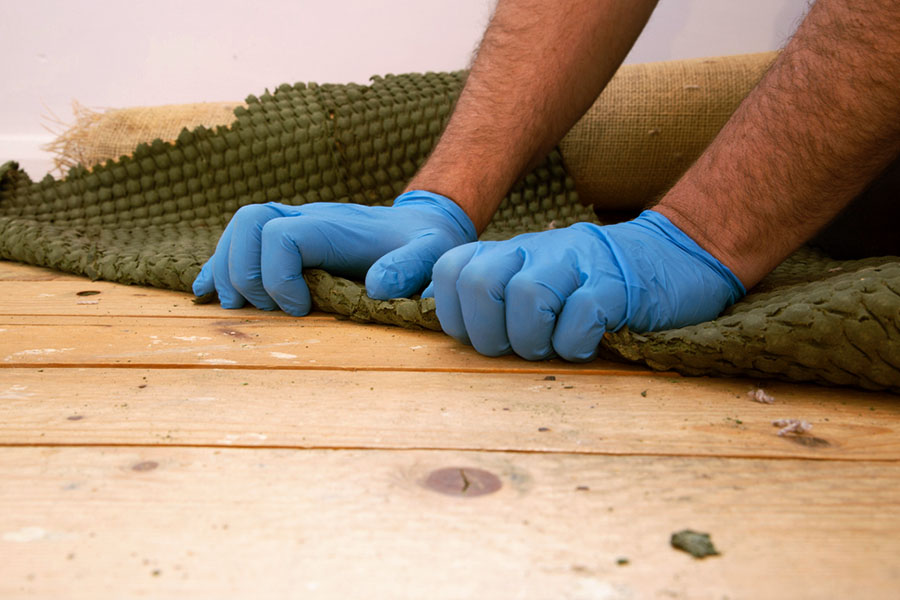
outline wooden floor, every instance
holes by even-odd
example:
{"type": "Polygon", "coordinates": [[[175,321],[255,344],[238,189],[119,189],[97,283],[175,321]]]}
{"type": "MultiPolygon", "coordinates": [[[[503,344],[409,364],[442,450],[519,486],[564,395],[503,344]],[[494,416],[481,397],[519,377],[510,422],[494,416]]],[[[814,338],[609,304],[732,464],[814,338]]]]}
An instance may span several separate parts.
{"type": "Polygon", "coordinates": [[[186,294],[97,282],[6,262],[0,268],[0,598],[526,598],[621,599],[662,598],[898,598],[900,579],[900,397],[884,394],[772,382],[763,386],[777,401],[763,405],[747,398],[754,381],[679,377],[613,363],[572,364],[484,358],[439,333],[351,323],[321,313],[299,320],[275,313],[194,305],[186,294]],[[721,554],[700,560],[670,546],[670,534],[685,529],[708,533],[721,554]],[[802,418],[814,426],[806,435],[779,437],[773,419],[802,418]]]}

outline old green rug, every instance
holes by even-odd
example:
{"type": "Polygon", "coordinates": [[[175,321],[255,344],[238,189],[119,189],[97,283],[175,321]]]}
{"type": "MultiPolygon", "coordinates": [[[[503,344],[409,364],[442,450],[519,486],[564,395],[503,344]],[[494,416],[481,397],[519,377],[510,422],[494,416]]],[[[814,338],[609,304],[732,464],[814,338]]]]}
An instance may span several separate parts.
{"type": "MultiPolygon", "coordinates": [[[[271,201],[299,204],[318,201],[345,201],[369,204],[389,204],[424,160],[442,129],[463,80],[463,73],[431,73],[374,78],[370,85],[281,85],[275,92],[248,98],[248,107],[235,110],[236,120],[229,128],[184,130],[175,144],[158,141],[138,146],[132,155],[89,170],[76,166],[63,181],[49,177],[34,183],[12,162],[0,166],[0,257],[112,281],[187,290],[232,215],[242,205],[271,201]]],[[[838,262],[806,249],[784,263],[745,298],[714,321],[690,327],[639,335],[624,330],[607,336],[603,343],[605,355],[689,374],[733,375],[806,381],[900,391],[900,257],[838,262]]],[[[510,192],[482,239],[493,239],[594,219],[592,209],[581,205],[558,151],[554,151],[510,192]]],[[[409,299],[380,302],[367,298],[361,285],[312,269],[306,274],[316,307],[360,320],[439,329],[431,300],[409,299]]]]}

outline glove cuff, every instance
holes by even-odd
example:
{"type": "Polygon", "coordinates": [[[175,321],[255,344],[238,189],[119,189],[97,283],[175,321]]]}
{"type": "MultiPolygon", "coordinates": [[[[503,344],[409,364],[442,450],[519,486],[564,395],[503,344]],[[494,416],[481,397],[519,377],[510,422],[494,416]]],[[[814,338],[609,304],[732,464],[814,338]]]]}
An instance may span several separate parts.
{"type": "Polygon", "coordinates": [[[418,205],[436,208],[454,221],[468,242],[477,241],[477,231],[472,221],[462,208],[452,200],[442,195],[422,190],[411,190],[400,195],[393,202],[393,207],[418,205]]]}
{"type": "Polygon", "coordinates": [[[722,263],[671,222],[668,218],[656,211],[647,209],[635,221],[666,236],[675,244],[683,250],[701,261],[720,276],[728,285],[731,291],[731,296],[727,304],[730,305],[742,298],[747,292],[743,284],[726,265],[722,263]]]}

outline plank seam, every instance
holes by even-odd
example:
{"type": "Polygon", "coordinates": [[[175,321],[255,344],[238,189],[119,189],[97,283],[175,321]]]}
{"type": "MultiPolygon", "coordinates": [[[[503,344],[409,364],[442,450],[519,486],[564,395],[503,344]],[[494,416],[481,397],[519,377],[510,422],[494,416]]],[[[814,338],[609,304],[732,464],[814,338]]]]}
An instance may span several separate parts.
{"type": "Polygon", "coordinates": [[[521,374],[590,375],[603,376],[647,376],[677,378],[683,378],[678,373],[665,371],[655,371],[604,369],[587,369],[581,370],[547,367],[521,368],[515,367],[501,368],[479,367],[435,367],[345,366],[335,365],[329,366],[307,365],[270,365],[260,364],[252,365],[137,363],[5,363],[0,364],[0,369],[51,369],[163,369],[186,370],[259,370],[282,371],[327,371],[368,372],[427,372],[452,373],[521,374]]]}
{"type": "MultiPolygon", "coordinates": [[[[86,318],[130,318],[153,319],[187,319],[214,320],[218,321],[239,318],[238,314],[234,316],[228,314],[213,316],[207,315],[147,314],[101,314],[55,313],[0,313],[0,318],[6,317],[75,318],[79,319],[86,318]]],[[[255,321],[264,322],[296,321],[298,318],[287,315],[256,315],[252,317],[240,316],[245,319],[249,318],[255,321]]],[[[324,316],[306,316],[301,318],[306,322],[314,322],[318,323],[339,321],[344,322],[344,320],[331,318],[324,316]]],[[[17,323],[8,325],[36,327],[47,326],[58,326],[58,324],[36,323],[17,323]]]]}
{"type": "Polygon", "coordinates": [[[795,460],[802,461],[855,463],[866,462],[885,464],[900,464],[900,459],[839,457],[764,455],[732,454],[734,455],[645,452],[616,452],[557,450],[538,450],[503,448],[479,448],[423,447],[416,446],[404,447],[339,446],[253,445],[229,444],[192,444],[186,443],[170,444],[89,442],[85,443],[56,443],[50,442],[32,443],[0,442],[0,448],[145,448],[164,449],[173,448],[188,449],[193,448],[251,450],[341,451],[406,452],[448,452],[541,455],[555,455],[664,458],[728,459],[743,460],[795,460]]]}

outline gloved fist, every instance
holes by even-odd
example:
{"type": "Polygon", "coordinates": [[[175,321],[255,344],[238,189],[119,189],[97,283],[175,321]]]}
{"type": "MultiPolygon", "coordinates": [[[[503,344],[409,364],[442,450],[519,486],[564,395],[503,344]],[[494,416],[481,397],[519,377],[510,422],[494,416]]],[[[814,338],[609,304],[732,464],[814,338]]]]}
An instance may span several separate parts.
{"type": "Polygon", "coordinates": [[[450,248],[476,240],[476,232],[472,222],[462,209],[446,197],[423,191],[412,191],[399,196],[390,207],[334,203],[314,203],[296,207],[275,203],[244,206],[237,211],[220,238],[213,256],[205,263],[193,284],[193,292],[200,296],[216,291],[223,308],[239,308],[248,302],[261,309],[272,310],[279,307],[290,315],[301,316],[307,314],[311,307],[310,293],[301,273],[304,268],[317,267],[342,276],[365,279],[368,296],[377,299],[404,297],[414,293],[429,281],[435,261],[450,248]]]}
{"type": "Polygon", "coordinates": [[[526,359],[537,360],[557,355],[570,361],[588,361],[595,357],[603,334],[627,325],[632,331],[643,332],[678,327],[710,320],[746,293],[742,284],[732,272],[659,213],[648,209],[634,220],[606,227],[582,222],[563,229],[521,235],[508,241],[471,243],[446,252],[434,266],[433,287],[437,314],[444,332],[465,343],[471,343],[477,351],[492,356],[514,352],[526,359]]]}

